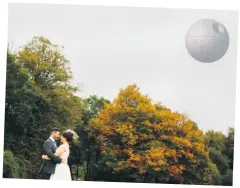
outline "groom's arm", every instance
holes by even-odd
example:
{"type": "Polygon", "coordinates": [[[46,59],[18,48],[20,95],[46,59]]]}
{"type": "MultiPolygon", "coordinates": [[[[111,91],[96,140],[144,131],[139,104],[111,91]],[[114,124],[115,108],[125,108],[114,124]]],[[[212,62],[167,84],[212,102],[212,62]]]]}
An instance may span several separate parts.
{"type": "Polygon", "coordinates": [[[43,147],[45,152],[48,157],[56,163],[61,163],[62,161],[63,160],[59,157],[55,156],[53,152],[52,151],[51,147],[51,143],[47,141],[45,142],[43,147]]]}

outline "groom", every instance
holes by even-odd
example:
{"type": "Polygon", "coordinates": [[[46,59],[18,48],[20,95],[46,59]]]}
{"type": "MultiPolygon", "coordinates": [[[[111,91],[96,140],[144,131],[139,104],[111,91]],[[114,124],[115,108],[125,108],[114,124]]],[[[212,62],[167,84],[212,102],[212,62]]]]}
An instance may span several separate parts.
{"type": "Polygon", "coordinates": [[[43,155],[47,155],[51,160],[44,160],[43,158],[43,163],[40,169],[40,179],[50,179],[51,174],[54,174],[55,172],[56,165],[57,163],[61,163],[63,162],[61,158],[59,157],[57,157],[53,154],[55,153],[58,146],[56,141],[60,138],[60,129],[56,127],[55,127],[51,129],[50,133],[50,137],[44,142],[43,147],[43,155]]]}

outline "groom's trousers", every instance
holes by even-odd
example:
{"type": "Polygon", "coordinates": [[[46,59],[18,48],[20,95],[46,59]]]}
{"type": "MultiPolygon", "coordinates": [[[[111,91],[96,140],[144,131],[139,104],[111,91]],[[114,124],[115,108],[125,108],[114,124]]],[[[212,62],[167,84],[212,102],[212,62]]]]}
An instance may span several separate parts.
{"type": "Polygon", "coordinates": [[[40,173],[40,179],[44,179],[49,180],[51,175],[52,174],[40,173]]]}

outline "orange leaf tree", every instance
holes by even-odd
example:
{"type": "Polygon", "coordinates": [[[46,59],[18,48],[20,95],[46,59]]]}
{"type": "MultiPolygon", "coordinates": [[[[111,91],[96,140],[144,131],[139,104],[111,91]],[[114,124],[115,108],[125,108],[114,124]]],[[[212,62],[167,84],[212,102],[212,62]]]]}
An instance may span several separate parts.
{"type": "Polygon", "coordinates": [[[110,181],[141,182],[172,183],[209,184],[211,181],[211,171],[209,167],[210,162],[207,150],[204,143],[204,136],[202,131],[198,129],[197,125],[182,114],[176,113],[165,107],[159,104],[153,104],[150,98],[141,94],[136,85],[130,85],[125,89],[121,89],[119,95],[112,103],[106,104],[104,108],[100,111],[97,117],[91,120],[87,128],[89,133],[89,137],[97,143],[99,155],[96,164],[98,173],[97,180],[110,181]]]}

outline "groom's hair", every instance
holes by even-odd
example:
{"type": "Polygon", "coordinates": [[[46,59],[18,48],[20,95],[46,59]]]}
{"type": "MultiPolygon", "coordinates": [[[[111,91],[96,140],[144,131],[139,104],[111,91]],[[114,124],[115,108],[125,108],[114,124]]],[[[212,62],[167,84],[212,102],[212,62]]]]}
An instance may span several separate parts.
{"type": "Polygon", "coordinates": [[[50,133],[55,132],[60,132],[60,129],[57,127],[53,127],[50,131],[50,133]]]}

